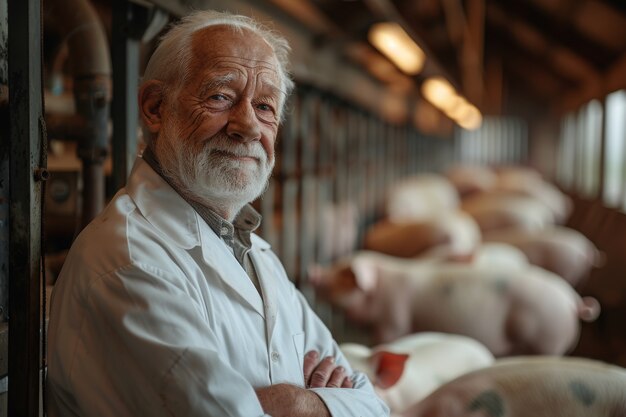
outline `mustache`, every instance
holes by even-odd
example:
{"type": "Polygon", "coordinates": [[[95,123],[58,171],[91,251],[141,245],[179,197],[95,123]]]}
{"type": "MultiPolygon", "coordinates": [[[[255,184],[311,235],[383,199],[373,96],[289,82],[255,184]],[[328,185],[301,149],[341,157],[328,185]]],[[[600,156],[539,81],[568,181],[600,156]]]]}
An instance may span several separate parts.
{"type": "Polygon", "coordinates": [[[252,142],[250,144],[234,143],[232,139],[220,135],[219,137],[214,137],[204,145],[204,152],[208,155],[217,155],[225,153],[239,157],[249,157],[261,160],[267,160],[268,156],[263,147],[258,141],[252,142]]]}

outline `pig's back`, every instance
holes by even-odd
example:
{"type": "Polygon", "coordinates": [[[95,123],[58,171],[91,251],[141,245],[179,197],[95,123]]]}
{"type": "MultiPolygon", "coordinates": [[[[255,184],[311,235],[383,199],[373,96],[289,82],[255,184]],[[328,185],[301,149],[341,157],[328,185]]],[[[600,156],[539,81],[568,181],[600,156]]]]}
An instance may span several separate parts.
{"type": "Polygon", "coordinates": [[[465,335],[481,341],[493,352],[509,349],[505,328],[509,309],[508,293],[511,282],[514,277],[503,272],[493,271],[486,272],[482,270],[461,265],[437,268],[429,284],[419,288],[414,305],[414,322],[416,330],[428,330],[465,335]]]}
{"type": "Polygon", "coordinates": [[[497,361],[493,366],[466,374],[444,385],[428,397],[406,415],[414,417],[479,417],[497,415],[501,417],[611,417],[626,416],[626,373],[624,369],[599,362],[578,358],[540,357],[519,357],[497,361]]]}
{"type": "Polygon", "coordinates": [[[525,417],[530,415],[537,417],[565,416],[570,417],[609,417],[626,416],[626,370],[590,360],[576,358],[538,357],[522,357],[497,361],[492,372],[486,369],[484,375],[493,375],[494,392],[500,392],[509,412],[504,416],[517,417],[525,417]]]}

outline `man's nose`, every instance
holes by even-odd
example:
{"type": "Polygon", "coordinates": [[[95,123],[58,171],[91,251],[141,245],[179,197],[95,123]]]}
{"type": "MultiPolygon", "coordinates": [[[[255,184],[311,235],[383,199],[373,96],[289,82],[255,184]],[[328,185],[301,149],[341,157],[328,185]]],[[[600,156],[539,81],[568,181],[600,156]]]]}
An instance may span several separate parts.
{"type": "Polygon", "coordinates": [[[235,105],[230,110],[228,125],[226,129],[227,134],[234,139],[243,142],[248,142],[262,139],[260,125],[253,107],[249,101],[245,100],[241,100],[235,105]]]}

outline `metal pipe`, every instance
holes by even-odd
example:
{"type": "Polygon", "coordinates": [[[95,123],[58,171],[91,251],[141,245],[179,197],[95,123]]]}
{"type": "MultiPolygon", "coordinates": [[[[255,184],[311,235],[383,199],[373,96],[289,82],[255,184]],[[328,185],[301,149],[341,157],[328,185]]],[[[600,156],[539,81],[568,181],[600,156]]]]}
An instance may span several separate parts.
{"type": "Polygon", "coordinates": [[[111,96],[111,66],[108,46],[103,26],[92,6],[87,0],[49,0],[44,2],[46,21],[56,32],[61,34],[69,49],[69,66],[74,79],[74,98],[78,115],[85,119],[85,135],[79,139],[77,153],[83,164],[83,196],[81,229],[102,210],[104,203],[104,172],[103,163],[108,153],[108,137],[109,103],[111,96]]]}

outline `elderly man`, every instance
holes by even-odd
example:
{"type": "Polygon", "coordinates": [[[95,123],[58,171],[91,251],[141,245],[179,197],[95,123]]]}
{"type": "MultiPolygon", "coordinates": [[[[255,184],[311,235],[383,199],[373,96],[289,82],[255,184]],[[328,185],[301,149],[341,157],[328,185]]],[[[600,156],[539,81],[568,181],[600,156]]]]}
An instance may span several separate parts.
{"type": "Polygon", "coordinates": [[[329,333],[285,275],[284,270],[267,243],[252,233],[261,218],[247,203],[258,197],[265,187],[274,163],[274,144],[286,97],[293,85],[285,69],[288,47],[286,41],[246,17],[210,12],[196,12],[169,31],[149,61],[139,93],[140,112],[148,147],[136,162],[127,185],[74,242],[54,291],[50,318],[48,392],[50,416],[119,417],[158,416],[291,416],[385,416],[389,413],[363,374],[353,373],[329,333]]]}

